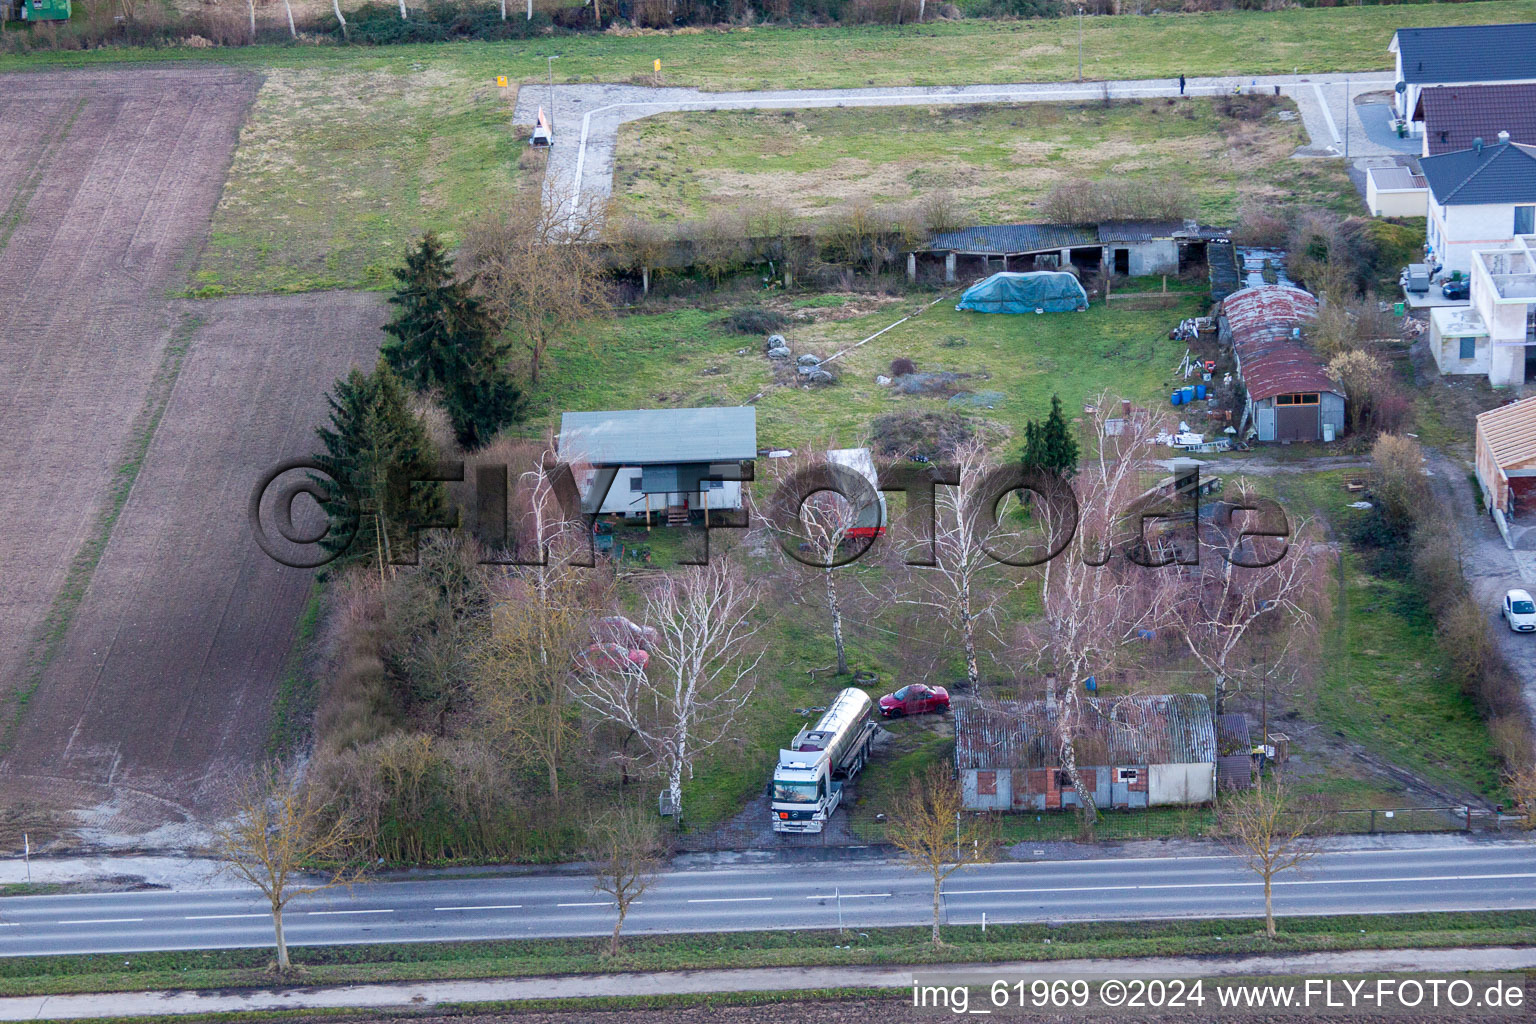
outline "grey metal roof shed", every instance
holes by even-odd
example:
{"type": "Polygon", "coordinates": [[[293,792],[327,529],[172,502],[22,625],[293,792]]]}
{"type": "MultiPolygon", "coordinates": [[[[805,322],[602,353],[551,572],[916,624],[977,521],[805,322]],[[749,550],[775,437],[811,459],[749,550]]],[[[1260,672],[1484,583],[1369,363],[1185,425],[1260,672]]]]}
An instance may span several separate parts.
{"type": "Polygon", "coordinates": [[[753,407],[716,408],[668,409],[563,413],[557,446],[563,458],[586,462],[596,466],[637,466],[754,460],[757,454],[756,411],[753,407]]]}
{"type": "MultiPolygon", "coordinates": [[[[1079,763],[1093,765],[1141,765],[1216,762],[1215,728],[1208,701],[1202,694],[1185,693],[1117,698],[1080,698],[1082,718],[1075,730],[1079,738],[1079,763]]],[[[984,706],[975,701],[959,700],[954,703],[957,769],[1038,768],[1057,764],[1051,721],[1058,712],[1043,701],[984,706]]]]}

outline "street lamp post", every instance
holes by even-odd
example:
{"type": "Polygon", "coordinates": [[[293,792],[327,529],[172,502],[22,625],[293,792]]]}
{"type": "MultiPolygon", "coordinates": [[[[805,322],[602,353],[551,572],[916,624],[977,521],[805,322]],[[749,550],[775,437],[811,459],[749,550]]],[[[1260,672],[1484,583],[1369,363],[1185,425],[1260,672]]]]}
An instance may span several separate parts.
{"type": "Polygon", "coordinates": [[[1080,5],[1077,9],[1079,28],[1079,46],[1078,79],[1079,83],[1083,81],[1083,26],[1084,8],[1080,5]]]}
{"type": "Polygon", "coordinates": [[[554,143],[554,109],[552,63],[554,59],[559,59],[561,55],[552,55],[547,57],[548,79],[549,117],[550,143],[552,147],[554,143]]]}

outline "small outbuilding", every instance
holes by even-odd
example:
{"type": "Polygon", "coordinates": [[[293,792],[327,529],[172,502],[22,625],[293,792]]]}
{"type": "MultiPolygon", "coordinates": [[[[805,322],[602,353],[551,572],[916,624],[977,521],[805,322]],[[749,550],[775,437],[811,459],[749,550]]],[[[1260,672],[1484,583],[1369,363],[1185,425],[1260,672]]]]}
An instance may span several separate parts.
{"type": "Polygon", "coordinates": [[[969,288],[963,294],[955,309],[991,313],[1019,313],[1084,311],[1088,308],[1087,293],[1075,275],[1060,271],[1037,271],[1016,273],[997,273],[969,288]]]}
{"type": "Polygon", "coordinates": [[[1222,343],[1232,345],[1239,374],[1247,391],[1240,432],[1252,425],[1258,441],[1330,441],[1344,434],[1346,396],[1340,385],[1329,377],[1322,363],[1301,338],[1302,329],[1315,318],[1318,302],[1310,293],[1292,286],[1266,285],[1237,290],[1222,301],[1218,324],[1222,343]]]}
{"type": "MultiPolygon", "coordinates": [[[[1201,693],[1117,698],[1081,698],[1077,731],[1078,773],[1100,809],[1207,804],[1214,799],[1216,780],[1216,736],[1209,702],[1201,693]]],[[[1044,701],[989,704],[969,700],[955,701],[956,765],[965,806],[972,810],[1055,810],[1082,806],[1082,801],[1057,755],[1055,720],[1061,709],[1050,685],[1044,701]]]]}
{"type": "Polygon", "coordinates": [[[557,447],[560,458],[574,467],[586,512],[650,519],[655,514],[664,514],[668,523],[687,523],[692,513],[742,509],[741,464],[755,460],[757,452],[755,407],[726,407],[722,408],[663,409],[563,413],[557,447]]]}
{"type": "Polygon", "coordinates": [[[1536,512],[1536,397],[1531,397],[1479,414],[1476,423],[1475,456],[1476,473],[1486,507],[1507,519],[1518,514],[1536,512]]]}

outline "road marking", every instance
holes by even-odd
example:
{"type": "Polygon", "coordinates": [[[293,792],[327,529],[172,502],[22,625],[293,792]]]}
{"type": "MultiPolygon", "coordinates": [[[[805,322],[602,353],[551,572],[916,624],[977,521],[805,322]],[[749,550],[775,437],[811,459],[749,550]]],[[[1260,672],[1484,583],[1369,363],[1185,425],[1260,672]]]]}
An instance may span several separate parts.
{"type": "Polygon", "coordinates": [[[348,915],[373,914],[382,914],[396,912],[392,909],[361,909],[357,910],[346,910],[314,911],[304,912],[309,916],[348,915]]]}
{"type": "Polygon", "coordinates": [[[121,923],[133,923],[142,922],[144,918],[121,918],[119,919],[100,919],[68,920],[56,922],[60,925],[83,925],[98,924],[121,923]]]}
{"type": "MultiPolygon", "coordinates": [[[[1245,881],[1125,885],[967,890],[944,890],[945,895],[1025,894],[1103,891],[1130,891],[1172,889],[1204,889],[1263,886],[1262,880],[1245,881]]],[[[1475,875],[1433,876],[1403,876],[1399,877],[1292,880],[1275,880],[1273,886],[1402,884],[1413,883],[1536,878],[1536,872],[1475,875]]]]}
{"type": "Polygon", "coordinates": [[[269,916],[267,912],[255,913],[221,914],[206,915],[186,916],[184,920],[211,920],[226,919],[249,918],[264,918],[269,916]]]}
{"type": "Polygon", "coordinates": [[[437,912],[467,911],[488,910],[520,909],[522,905],[484,905],[480,906],[464,906],[442,907],[434,907],[433,910],[437,912]]]}
{"type": "Polygon", "coordinates": [[[557,903],[557,907],[579,907],[602,906],[609,906],[613,905],[613,901],[596,901],[592,902],[557,903]]]}
{"type": "Polygon", "coordinates": [[[808,900],[843,899],[874,898],[890,897],[892,893],[872,893],[868,894],[842,894],[839,896],[835,894],[817,895],[803,897],[808,900]]]}
{"type": "Polygon", "coordinates": [[[763,897],[708,898],[703,898],[689,899],[687,903],[714,903],[747,902],[772,901],[773,897],[761,896],[763,897]]]}
{"type": "Polygon", "coordinates": [[[1320,84],[1313,82],[1312,87],[1331,135],[1335,143],[1341,142],[1341,137],[1328,105],[1328,102],[1324,95],[1320,84]]]}

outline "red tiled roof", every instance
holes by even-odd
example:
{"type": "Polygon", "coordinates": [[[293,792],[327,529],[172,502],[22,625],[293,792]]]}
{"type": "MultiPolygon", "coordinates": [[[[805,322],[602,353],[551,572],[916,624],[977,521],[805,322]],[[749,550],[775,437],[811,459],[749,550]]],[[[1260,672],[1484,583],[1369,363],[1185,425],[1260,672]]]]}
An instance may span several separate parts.
{"type": "Polygon", "coordinates": [[[1474,138],[1482,138],[1488,147],[1496,144],[1499,131],[1508,131],[1514,143],[1536,144],[1536,83],[1504,85],[1458,86],[1427,88],[1421,93],[1414,115],[1415,119],[1424,121],[1429,155],[1433,156],[1472,148],[1474,138]]]}
{"type": "Polygon", "coordinates": [[[1255,400],[1263,400],[1278,395],[1305,392],[1328,392],[1345,395],[1339,385],[1328,377],[1322,364],[1304,343],[1293,337],[1293,330],[1315,317],[1318,302],[1312,295],[1298,288],[1276,285],[1264,285],[1234,292],[1223,300],[1222,313],[1229,325],[1240,372],[1249,395],[1255,400]]]}

